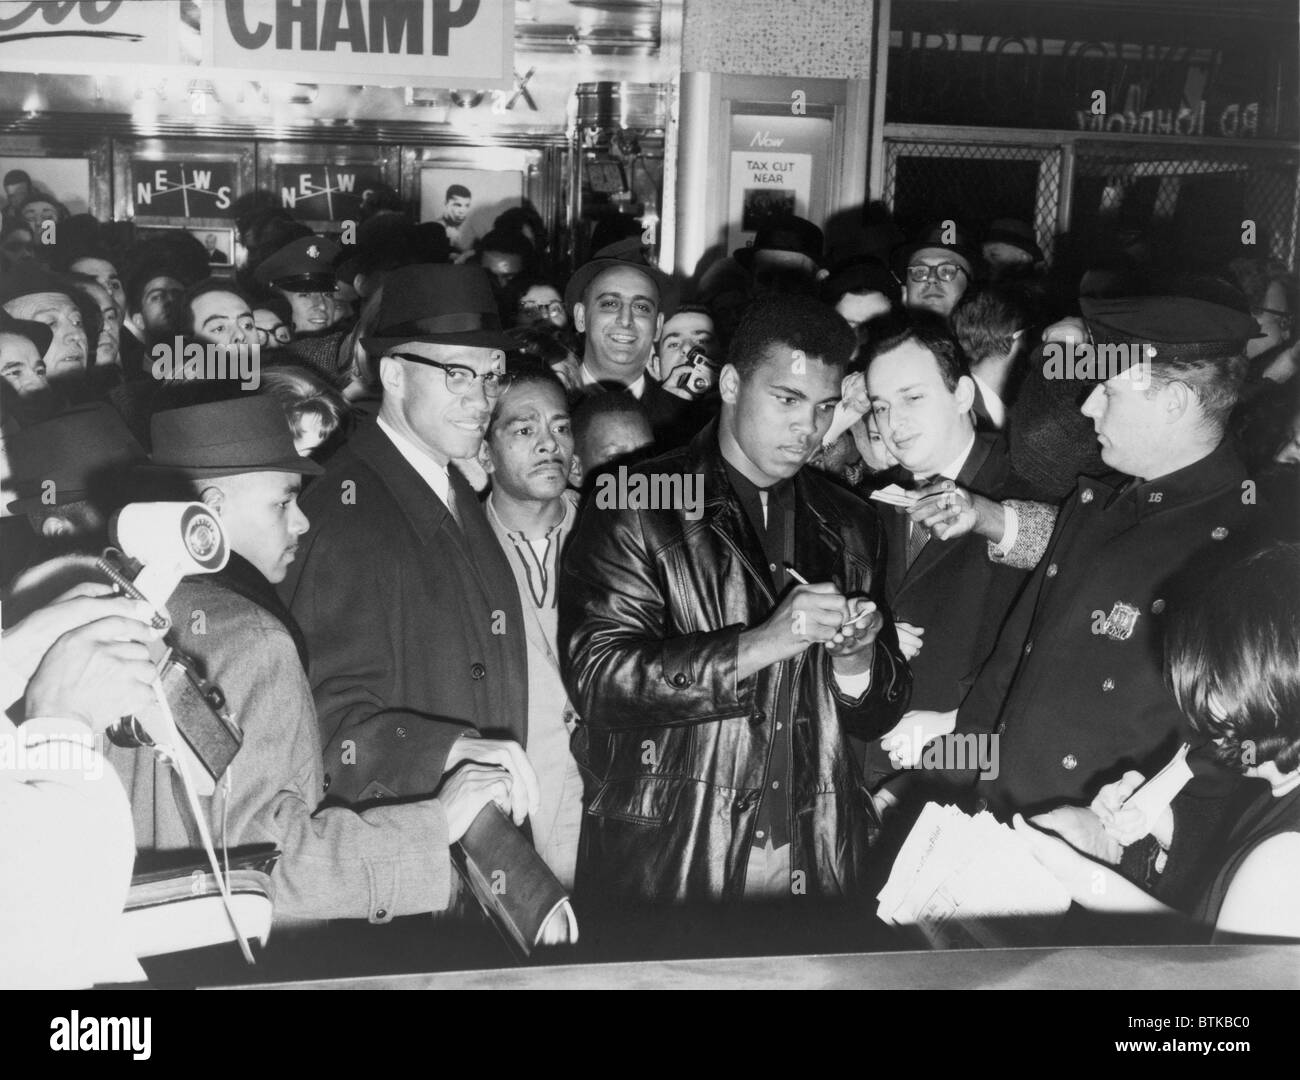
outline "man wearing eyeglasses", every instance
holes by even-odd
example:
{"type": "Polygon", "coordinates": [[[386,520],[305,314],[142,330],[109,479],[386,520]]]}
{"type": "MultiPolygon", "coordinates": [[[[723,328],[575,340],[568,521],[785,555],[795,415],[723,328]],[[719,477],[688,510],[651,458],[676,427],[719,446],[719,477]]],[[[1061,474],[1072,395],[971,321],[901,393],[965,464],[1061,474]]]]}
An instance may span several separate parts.
{"type": "Polygon", "coordinates": [[[946,320],[974,279],[979,262],[977,250],[957,224],[949,219],[922,231],[915,240],[901,249],[898,260],[902,269],[900,280],[904,290],[904,305],[907,309],[928,311],[946,320]]]}
{"type": "Polygon", "coordinates": [[[387,280],[373,334],[361,344],[378,361],[382,400],[377,421],[362,425],[303,497],[302,506],[315,525],[281,591],[306,635],[330,795],[351,804],[431,793],[445,775],[469,760],[499,768],[512,787],[512,800],[537,812],[538,783],[522,749],[527,733],[526,631],[514,577],[474,491],[449,462],[477,454],[493,405],[508,384],[504,357],[511,340],[502,332],[489,279],[477,266],[417,265],[394,269],[387,280]]]}
{"type": "Polygon", "coordinates": [[[515,286],[520,289],[516,313],[516,326],[551,326],[564,330],[568,325],[568,317],[560,291],[555,286],[544,280],[528,280],[524,282],[516,281],[515,286]]]}

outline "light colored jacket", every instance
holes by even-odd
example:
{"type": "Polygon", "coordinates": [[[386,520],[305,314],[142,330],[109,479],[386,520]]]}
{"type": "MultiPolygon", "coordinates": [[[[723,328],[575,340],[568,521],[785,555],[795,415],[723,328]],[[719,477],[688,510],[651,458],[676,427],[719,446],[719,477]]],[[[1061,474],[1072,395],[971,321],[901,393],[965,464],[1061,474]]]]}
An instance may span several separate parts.
{"type": "MultiPolygon", "coordinates": [[[[273,872],[275,919],[365,918],[384,923],[394,916],[443,910],[450,904],[451,878],[445,811],[437,800],[378,807],[359,813],[343,807],[319,808],[325,793],[319,732],[311,690],[290,634],[279,620],[250,600],[200,576],[183,580],[168,602],[177,643],[222,690],[244,740],[227,773],[229,796],[221,785],[212,798],[201,798],[216,846],[273,842],[284,852],[273,872]]],[[[108,754],[130,797],[139,850],[201,849],[199,834],[187,808],[179,778],[149,751],[111,747],[108,754]]]]}

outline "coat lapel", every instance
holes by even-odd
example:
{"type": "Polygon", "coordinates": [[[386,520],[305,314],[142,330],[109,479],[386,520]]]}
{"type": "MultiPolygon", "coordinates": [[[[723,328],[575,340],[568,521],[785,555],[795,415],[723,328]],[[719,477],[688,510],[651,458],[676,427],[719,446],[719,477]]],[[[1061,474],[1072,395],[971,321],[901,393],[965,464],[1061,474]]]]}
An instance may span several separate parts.
{"type": "Polygon", "coordinates": [[[444,552],[453,552],[488,604],[489,609],[500,604],[500,594],[490,587],[475,552],[489,553],[497,550],[499,545],[484,516],[476,494],[454,465],[449,467],[449,478],[463,526],[458,526],[444,502],[439,498],[375,423],[356,432],[352,441],[356,453],[375,469],[400,509],[410,522],[422,546],[427,548],[436,544],[444,552]]]}
{"type": "Polygon", "coordinates": [[[796,477],[794,565],[809,582],[833,582],[842,591],[845,587],[843,568],[843,553],[844,545],[840,530],[823,516],[820,510],[814,508],[814,498],[808,490],[802,470],[796,477]]]}
{"type": "Polygon", "coordinates": [[[722,461],[715,419],[692,439],[690,445],[692,460],[688,462],[688,471],[699,471],[704,477],[705,500],[703,517],[708,526],[732,551],[738,563],[771,605],[776,603],[771,577],[761,569],[765,564],[762,545],[727,477],[722,461]]]}
{"type": "MultiPolygon", "coordinates": [[[[360,428],[353,436],[350,445],[356,455],[372,467],[402,512],[407,517],[422,545],[427,546],[446,529],[453,534],[458,532],[447,508],[377,425],[372,422],[360,428]]],[[[359,502],[364,499],[364,493],[359,493],[359,502]]]]}
{"type": "MultiPolygon", "coordinates": [[[[932,537],[921,550],[911,567],[905,569],[903,588],[915,582],[960,549],[959,543],[939,541],[932,537]]],[[[957,484],[963,488],[979,490],[981,486],[978,480],[991,454],[996,437],[986,435],[978,435],[956,480],[957,484]]],[[[904,556],[898,563],[905,566],[906,560],[906,529],[907,517],[903,513],[901,531],[904,556]]]]}

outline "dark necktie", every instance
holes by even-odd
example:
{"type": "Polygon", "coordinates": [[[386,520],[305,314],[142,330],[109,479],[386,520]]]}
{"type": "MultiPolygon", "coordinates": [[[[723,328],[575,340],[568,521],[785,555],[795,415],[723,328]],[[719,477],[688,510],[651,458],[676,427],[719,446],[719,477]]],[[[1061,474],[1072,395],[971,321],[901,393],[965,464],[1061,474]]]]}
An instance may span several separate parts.
{"type": "MultiPolygon", "coordinates": [[[[463,527],[456,503],[454,487],[450,481],[451,479],[449,474],[448,479],[449,480],[446,498],[446,504],[450,514],[457,527],[463,532],[463,527]]],[[[448,465],[449,470],[455,466],[448,465]]]]}
{"type": "MultiPolygon", "coordinates": [[[[914,523],[909,516],[907,523],[906,563],[909,570],[919,554],[929,540],[931,535],[929,529],[914,523]]],[[[904,479],[903,486],[909,490],[913,490],[929,481],[920,481],[910,473],[904,473],[904,479]]]]}
{"type": "Polygon", "coordinates": [[[930,538],[930,530],[915,523],[908,518],[908,532],[906,550],[907,566],[909,570],[930,538]]]}

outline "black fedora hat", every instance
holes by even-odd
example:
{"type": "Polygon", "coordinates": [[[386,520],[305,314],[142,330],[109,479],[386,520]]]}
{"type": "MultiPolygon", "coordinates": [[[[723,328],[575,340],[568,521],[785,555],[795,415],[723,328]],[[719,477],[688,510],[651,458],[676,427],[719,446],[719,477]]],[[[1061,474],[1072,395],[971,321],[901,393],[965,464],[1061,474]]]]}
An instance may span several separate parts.
{"type": "Polygon", "coordinates": [[[145,460],[145,453],[120,416],[109,404],[100,402],[75,407],[23,429],[10,438],[6,447],[12,472],[11,485],[18,498],[8,504],[9,512],[22,514],[45,507],[64,505],[86,499],[104,475],[145,460]]]}
{"type": "Polygon", "coordinates": [[[417,264],[394,269],[385,277],[378,316],[371,336],[362,339],[362,347],[373,357],[406,343],[442,344],[506,350],[513,347],[512,339],[504,332],[490,281],[485,271],[475,265],[417,264]]]}
{"type": "Polygon", "coordinates": [[[44,356],[53,340],[53,333],[50,327],[46,324],[31,320],[15,319],[0,307],[0,333],[12,334],[24,337],[31,341],[40,357],[44,356]]]}
{"type": "Polygon", "coordinates": [[[983,243],[1002,243],[1015,247],[1028,254],[1037,262],[1044,261],[1044,255],[1036,240],[1032,226],[1022,220],[1005,218],[992,221],[984,237],[983,243]]]}
{"type": "Polygon", "coordinates": [[[32,295],[51,293],[72,297],[72,284],[67,278],[47,271],[37,266],[26,265],[18,269],[12,269],[0,277],[0,305],[6,304],[15,299],[32,295]]]}
{"type": "Polygon", "coordinates": [[[925,249],[941,249],[949,251],[966,261],[972,273],[976,272],[982,262],[980,250],[967,229],[950,220],[933,224],[921,230],[912,240],[896,249],[893,255],[894,266],[901,272],[916,253],[925,249]]]}
{"type": "Polygon", "coordinates": [[[822,264],[824,253],[824,234],[818,226],[804,218],[788,215],[771,220],[759,228],[752,244],[738,249],[732,255],[745,268],[752,266],[754,257],[759,251],[789,252],[805,256],[818,266],[822,264]]]}
{"type": "Polygon", "coordinates": [[[140,468],[151,473],[166,472],[196,478],[225,476],[254,472],[279,472],[319,475],[324,471],[320,465],[296,452],[292,430],[281,406],[269,396],[253,394],[156,413],[151,419],[151,463],[140,468]]]}
{"type": "Polygon", "coordinates": [[[618,267],[630,267],[643,273],[654,283],[659,295],[659,312],[675,310],[679,297],[679,291],[672,277],[651,263],[639,236],[633,236],[606,246],[595,253],[592,259],[576,270],[566,285],[564,299],[566,308],[571,312],[575,303],[581,301],[590,283],[605,270],[618,267]]]}

